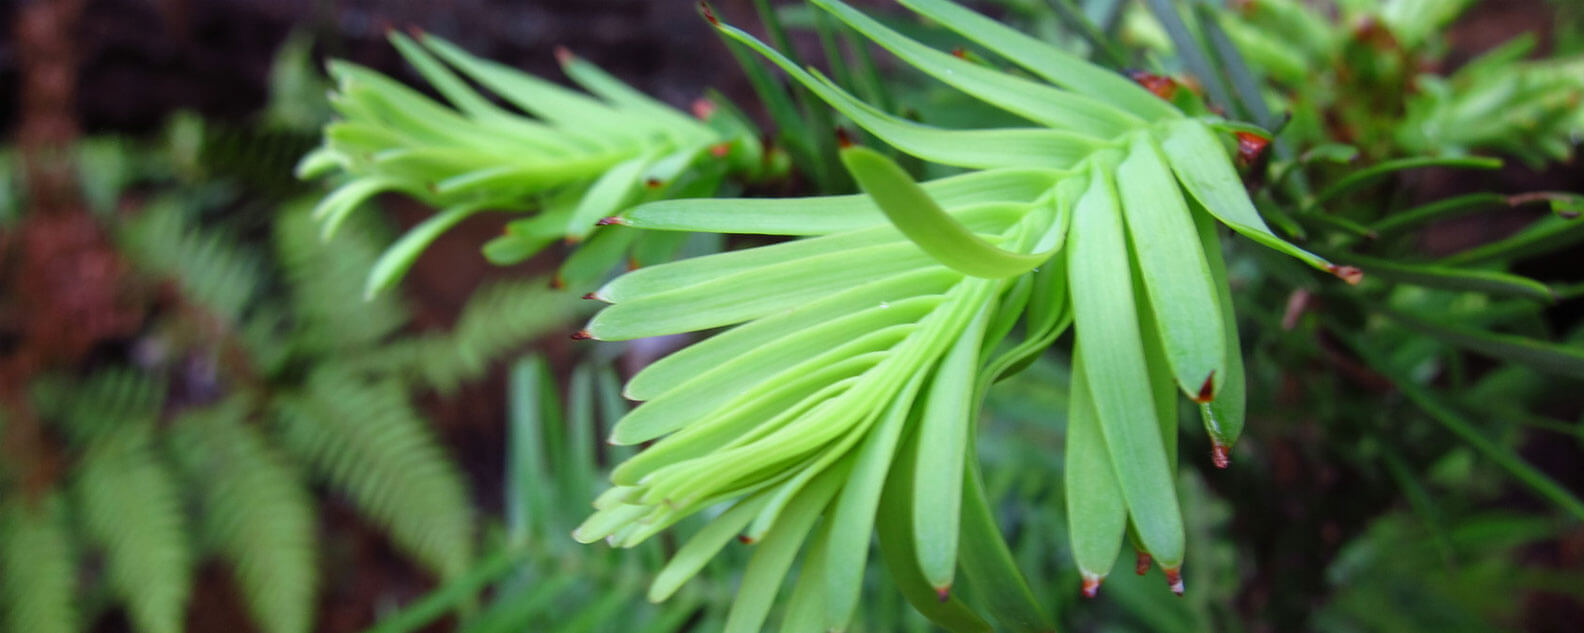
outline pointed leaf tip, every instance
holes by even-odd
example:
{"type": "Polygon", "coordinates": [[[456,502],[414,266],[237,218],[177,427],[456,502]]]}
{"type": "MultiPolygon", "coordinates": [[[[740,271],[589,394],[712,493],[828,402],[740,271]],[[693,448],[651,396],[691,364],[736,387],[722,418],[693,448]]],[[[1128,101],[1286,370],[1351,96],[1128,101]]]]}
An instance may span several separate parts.
{"type": "Polygon", "coordinates": [[[1213,400],[1215,395],[1215,383],[1214,385],[1215,372],[1212,370],[1203,383],[1193,400],[1199,404],[1207,404],[1213,400]]]}
{"type": "Polygon", "coordinates": [[[1244,165],[1251,165],[1257,160],[1267,147],[1271,139],[1255,133],[1238,130],[1235,134],[1237,141],[1237,156],[1240,163],[1244,165]]]}
{"type": "Polygon", "coordinates": [[[1129,77],[1153,94],[1163,100],[1171,102],[1178,88],[1178,83],[1170,77],[1139,70],[1128,73],[1129,77]]]}
{"type": "Polygon", "coordinates": [[[557,45],[553,52],[558,64],[565,66],[571,63],[575,60],[575,55],[567,48],[565,46],[557,45]]]}
{"type": "Polygon", "coordinates": [[[1093,599],[1098,595],[1098,591],[1103,580],[1102,576],[1087,573],[1083,574],[1082,581],[1081,593],[1084,598],[1093,599]]]}
{"type": "Polygon", "coordinates": [[[936,595],[939,602],[946,603],[950,598],[950,585],[945,587],[939,587],[935,588],[936,595]]]}
{"type": "Polygon", "coordinates": [[[1136,554],[1135,572],[1138,576],[1147,574],[1152,565],[1152,557],[1146,552],[1140,551],[1136,554]]]}
{"type": "Polygon", "coordinates": [[[701,0],[698,4],[698,8],[701,14],[713,25],[717,27],[721,25],[719,21],[714,14],[711,8],[707,2],[701,0]]]}
{"type": "Polygon", "coordinates": [[[739,542],[745,545],[752,545],[756,542],[753,538],[746,534],[740,534],[737,538],[739,542]]]}
{"type": "Polygon", "coordinates": [[[844,127],[838,126],[835,129],[835,134],[838,148],[845,149],[853,146],[854,143],[848,131],[844,127]]]}
{"type": "Polygon", "coordinates": [[[613,225],[625,226],[629,225],[629,221],[619,216],[609,216],[600,219],[596,223],[597,226],[613,225]]]}
{"type": "Polygon", "coordinates": [[[1347,284],[1356,286],[1362,281],[1364,274],[1362,270],[1356,267],[1350,266],[1340,266],[1332,264],[1327,264],[1326,271],[1345,281],[1347,284]]]}
{"type": "Polygon", "coordinates": [[[1212,440],[1212,447],[1211,456],[1213,465],[1219,469],[1225,469],[1229,467],[1230,460],[1229,457],[1231,446],[1218,440],[1212,440]]]}
{"type": "Polygon", "coordinates": [[[1180,568],[1169,568],[1164,570],[1165,575],[1170,589],[1174,594],[1180,597],[1185,594],[1185,586],[1181,574],[1180,568]]]}
{"type": "Polygon", "coordinates": [[[593,339],[593,335],[587,330],[580,330],[570,335],[571,340],[588,340],[593,339]]]}

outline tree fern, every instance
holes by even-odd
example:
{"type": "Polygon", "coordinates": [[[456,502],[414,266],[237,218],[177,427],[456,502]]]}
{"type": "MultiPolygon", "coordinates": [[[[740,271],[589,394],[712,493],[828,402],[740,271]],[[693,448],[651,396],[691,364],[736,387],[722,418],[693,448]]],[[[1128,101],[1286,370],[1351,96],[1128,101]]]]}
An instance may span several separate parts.
{"type": "Polygon", "coordinates": [[[472,556],[473,524],[471,506],[460,475],[394,380],[363,377],[333,366],[316,370],[300,393],[283,396],[275,403],[275,425],[284,447],[311,467],[316,476],[349,499],[360,511],[386,530],[393,542],[442,578],[453,578],[466,568],[472,556]]]}
{"type": "Polygon", "coordinates": [[[317,524],[312,500],[296,472],[245,419],[253,402],[239,396],[208,409],[187,413],[174,422],[170,445],[183,471],[187,485],[198,492],[200,524],[206,538],[232,566],[245,599],[259,629],[265,633],[305,633],[312,628],[318,584],[317,524]]]}
{"type": "Polygon", "coordinates": [[[149,428],[127,427],[112,432],[88,444],[74,475],[72,490],[75,509],[91,546],[103,552],[109,586],[125,605],[129,621],[142,633],[174,633],[181,631],[191,587],[194,556],[179,488],[166,467],[159,460],[151,441],[149,428]]]}
{"type": "Polygon", "coordinates": [[[80,617],[77,608],[77,562],[70,532],[66,522],[65,504],[57,495],[51,494],[39,499],[9,498],[0,504],[0,610],[6,631],[37,633],[72,633],[78,630],[80,617]]]}

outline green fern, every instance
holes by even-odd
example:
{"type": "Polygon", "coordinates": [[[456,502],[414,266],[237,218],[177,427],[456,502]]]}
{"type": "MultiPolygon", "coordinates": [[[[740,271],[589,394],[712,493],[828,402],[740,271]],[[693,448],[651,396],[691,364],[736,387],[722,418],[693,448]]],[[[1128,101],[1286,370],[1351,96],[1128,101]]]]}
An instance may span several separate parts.
{"type": "Polygon", "coordinates": [[[73,633],[79,629],[79,616],[76,603],[77,567],[72,540],[66,521],[65,504],[54,494],[35,501],[19,498],[10,498],[0,505],[0,612],[5,631],[36,633],[73,633]]]}
{"type": "Polygon", "coordinates": [[[183,200],[176,197],[166,197],[151,203],[137,219],[127,224],[121,234],[121,243],[130,257],[149,272],[177,282],[185,300],[201,307],[220,323],[240,323],[247,307],[256,296],[262,282],[263,268],[257,255],[238,248],[229,237],[214,231],[198,231],[193,228],[183,200]]]}
{"type": "Polygon", "coordinates": [[[378,258],[382,234],[369,216],[350,219],[348,229],[327,241],[321,240],[307,200],[300,200],[283,207],[274,225],[275,254],[290,294],[293,329],[292,340],[304,346],[303,352],[313,354],[362,349],[379,342],[389,336],[406,322],[407,314],[397,296],[389,294],[363,299],[362,292],[365,276],[378,258]]]}
{"type": "Polygon", "coordinates": [[[313,373],[300,393],[282,396],[276,402],[274,421],[284,448],[311,466],[316,476],[347,497],[364,513],[388,532],[392,541],[441,577],[452,578],[463,572],[471,561],[473,530],[471,506],[461,477],[406,398],[406,393],[395,380],[363,377],[329,365],[313,373]]]}
{"type": "Polygon", "coordinates": [[[172,453],[181,464],[187,485],[198,492],[202,531],[234,568],[243,594],[255,619],[263,633],[307,633],[312,627],[318,582],[316,524],[313,502],[294,468],[273,450],[264,436],[244,421],[254,403],[242,397],[235,397],[211,408],[184,415],[174,422],[171,439],[172,453]]]}
{"type": "Polygon", "coordinates": [[[88,444],[74,475],[72,489],[74,504],[89,543],[104,553],[109,587],[126,605],[128,617],[136,629],[144,633],[176,633],[182,630],[187,602],[190,595],[194,557],[180,491],[167,468],[157,459],[148,429],[133,427],[118,429],[88,444]]]}

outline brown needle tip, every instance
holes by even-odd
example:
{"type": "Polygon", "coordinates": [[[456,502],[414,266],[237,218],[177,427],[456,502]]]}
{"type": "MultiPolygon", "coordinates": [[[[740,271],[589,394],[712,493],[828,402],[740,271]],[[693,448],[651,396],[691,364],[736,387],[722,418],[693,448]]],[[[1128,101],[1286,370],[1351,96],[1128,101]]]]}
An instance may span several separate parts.
{"type": "Polygon", "coordinates": [[[601,226],[610,225],[627,225],[628,223],[625,219],[618,216],[610,216],[599,219],[595,224],[601,226]]]}
{"type": "Polygon", "coordinates": [[[1194,398],[1195,403],[1206,404],[1213,400],[1215,393],[1215,387],[1214,382],[1215,372],[1212,370],[1205,380],[1194,398]]]}
{"type": "Polygon", "coordinates": [[[1170,590],[1178,596],[1183,596],[1185,592],[1185,586],[1179,568],[1169,568],[1164,571],[1170,590]]]}
{"type": "Polygon", "coordinates": [[[1085,598],[1093,599],[1097,596],[1103,577],[1096,575],[1088,574],[1084,574],[1082,580],[1081,594],[1085,598]]]}
{"type": "Polygon", "coordinates": [[[697,4],[702,15],[714,26],[719,26],[720,24],[719,20],[717,19],[708,3],[702,1],[697,4]]]}
{"type": "Polygon", "coordinates": [[[570,335],[571,340],[589,340],[593,338],[593,335],[587,330],[580,330],[570,335]]]}
{"type": "Polygon", "coordinates": [[[1217,440],[1212,440],[1212,447],[1211,456],[1213,465],[1219,469],[1224,469],[1228,468],[1230,461],[1230,454],[1231,446],[1217,440]]]}
{"type": "Polygon", "coordinates": [[[1350,266],[1327,265],[1326,270],[1344,281],[1350,285],[1357,285],[1362,281],[1364,274],[1362,270],[1356,267],[1350,266]]]}
{"type": "Polygon", "coordinates": [[[1152,565],[1152,557],[1146,552],[1139,551],[1136,555],[1135,571],[1137,575],[1146,575],[1152,565]]]}
{"type": "Polygon", "coordinates": [[[948,601],[950,597],[950,586],[940,587],[935,589],[938,601],[943,603],[948,601]]]}

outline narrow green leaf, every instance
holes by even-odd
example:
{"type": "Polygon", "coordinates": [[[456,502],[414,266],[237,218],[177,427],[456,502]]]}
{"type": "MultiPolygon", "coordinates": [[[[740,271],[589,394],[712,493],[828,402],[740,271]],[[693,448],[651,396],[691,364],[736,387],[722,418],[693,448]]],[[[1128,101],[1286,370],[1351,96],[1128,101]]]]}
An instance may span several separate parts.
{"type": "Polygon", "coordinates": [[[923,125],[887,114],[851,96],[822,75],[800,68],[785,57],[745,32],[725,24],[718,24],[717,28],[730,37],[754,49],[818,95],[837,110],[871,133],[904,152],[940,164],[972,168],[1029,167],[1069,168],[1084,158],[1097,147],[1098,142],[1090,137],[1069,132],[1039,128],[952,130],[923,125]]]}
{"type": "Polygon", "coordinates": [[[1220,307],[1224,317],[1223,321],[1226,356],[1226,377],[1216,398],[1209,403],[1199,405],[1201,417],[1212,443],[1212,462],[1218,467],[1226,467],[1231,449],[1241,434],[1245,424],[1247,388],[1245,371],[1228,274],[1214,220],[1203,208],[1196,205],[1193,214],[1199,239],[1203,246],[1220,307]]]}
{"type": "Polygon", "coordinates": [[[1548,253],[1584,242],[1584,220],[1552,215],[1542,218],[1511,237],[1466,250],[1442,259],[1439,263],[1462,265],[1499,261],[1511,261],[1548,253]]]}
{"type": "Polygon", "coordinates": [[[1494,358],[1527,366],[1540,371],[1584,380],[1584,351],[1575,346],[1545,342],[1519,336],[1503,334],[1437,322],[1394,310],[1383,310],[1383,314],[1411,329],[1428,335],[1452,345],[1494,358]]]}
{"type": "Polygon", "coordinates": [[[1371,367],[1385,374],[1407,398],[1428,415],[1539,495],[1578,519],[1584,519],[1584,503],[1567,488],[1534,467],[1518,455],[1487,437],[1475,424],[1455,411],[1453,407],[1444,402],[1433,392],[1419,385],[1394,368],[1358,335],[1345,328],[1331,327],[1332,331],[1338,336],[1371,367]]]}
{"type": "Polygon", "coordinates": [[[911,519],[915,485],[913,479],[918,461],[916,438],[905,437],[901,442],[896,462],[891,469],[886,481],[877,518],[877,540],[882,558],[892,582],[915,609],[935,624],[954,633],[990,633],[991,627],[958,597],[947,595],[945,601],[925,579],[918,567],[917,543],[914,538],[911,519]]]}
{"type": "Polygon", "coordinates": [[[1112,138],[1143,124],[1143,120],[1126,111],[1082,94],[1067,91],[998,71],[931,48],[905,37],[838,0],[812,0],[818,5],[910,65],[970,95],[1037,123],[1102,138],[1112,138]]]}
{"type": "Polygon", "coordinates": [[[962,277],[940,267],[878,280],[836,293],[785,312],[763,318],[717,335],[671,354],[644,368],[627,383],[623,393],[631,400],[651,400],[693,380],[698,376],[735,359],[755,352],[784,338],[796,335],[832,319],[882,305],[891,306],[910,297],[942,292],[962,277]]]}
{"type": "Polygon", "coordinates": [[[1148,121],[1182,116],[1176,109],[1130,80],[1087,62],[1062,50],[947,0],[899,0],[901,4],[930,18],[940,24],[989,49],[1053,83],[1123,108],[1148,121]]]}
{"type": "Polygon", "coordinates": [[[1384,161],[1364,169],[1355,171],[1318,193],[1311,206],[1320,204],[1368,185],[1388,175],[1402,170],[1430,167],[1442,167],[1491,170],[1500,168],[1503,164],[1500,159],[1480,157],[1415,157],[1384,161]]]}
{"type": "Polygon", "coordinates": [[[1237,232],[1266,246],[1287,254],[1319,269],[1334,273],[1335,267],[1324,259],[1289,243],[1273,234],[1255,208],[1227,157],[1226,152],[1201,122],[1190,120],[1169,122],[1161,142],[1167,160],[1182,186],[1210,213],[1237,232]]]}
{"type": "Polygon", "coordinates": [[[1481,270],[1431,264],[1407,263],[1349,253],[1336,255],[1333,259],[1366,268],[1372,275],[1388,281],[1441,289],[1477,292],[1500,296],[1515,296],[1549,303],[1555,300],[1553,293],[1546,285],[1528,278],[1489,270],[1481,270]]]}
{"type": "Polygon", "coordinates": [[[444,232],[480,210],[479,205],[457,205],[443,210],[411,229],[382,253],[370,272],[364,291],[364,300],[370,300],[380,293],[396,285],[428,246],[444,232]]]}
{"type": "Polygon", "coordinates": [[[843,467],[829,469],[818,477],[796,497],[781,515],[780,519],[758,545],[744,572],[741,584],[735,597],[724,628],[725,633],[757,633],[765,621],[773,601],[799,549],[813,526],[835,494],[848,469],[843,467]]]}
{"type": "Polygon", "coordinates": [[[684,544],[655,577],[647,595],[649,601],[658,603],[669,599],[681,586],[695,575],[745,528],[768,500],[769,496],[763,494],[750,496],[736,502],[697,532],[684,544]]]}
{"type": "Polygon", "coordinates": [[[589,323],[586,330],[592,337],[602,340],[622,340],[706,329],[755,319],[877,279],[915,271],[935,262],[911,243],[895,243],[834,253],[752,269],[686,288],[616,304],[601,311],[589,323]]]}
{"type": "Polygon", "coordinates": [[[1102,432],[1081,354],[1074,353],[1063,475],[1068,523],[1068,534],[1075,562],[1082,577],[1082,591],[1087,596],[1093,596],[1114,565],[1121,551],[1123,535],[1127,525],[1126,507],[1102,432]]]}
{"type": "Polygon", "coordinates": [[[1050,617],[1044,610],[1018,567],[995,519],[995,514],[988,498],[974,446],[975,442],[970,438],[967,449],[968,462],[964,470],[962,532],[959,557],[963,572],[975,594],[979,596],[993,617],[1010,633],[1048,633],[1056,630],[1050,617]]]}
{"type": "Polygon", "coordinates": [[[956,570],[961,521],[962,489],[971,422],[974,412],[973,390],[979,347],[989,316],[989,308],[985,306],[954,342],[938,367],[923,400],[923,412],[919,425],[917,471],[914,475],[913,528],[917,546],[919,568],[927,582],[940,594],[949,591],[956,570]]]}
{"type": "Polygon", "coordinates": [[[914,399],[926,375],[919,371],[892,401],[877,426],[857,451],[851,476],[839,495],[831,513],[829,544],[822,574],[825,612],[824,630],[843,631],[850,625],[857,610],[863,586],[862,580],[869,560],[868,554],[881,496],[887,477],[893,466],[898,444],[913,410],[914,399]]]}
{"type": "Polygon", "coordinates": [[[856,146],[841,150],[842,161],[863,190],[872,197],[881,210],[902,233],[942,264],[969,275],[993,278],[1008,277],[1026,272],[1049,258],[1055,251],[1028,255],[1006,251],[983,240],[947,213],[894,162],[875,151],[856,146]]]}
{"type": "MultiPolygon", "coordinates": [[[[639,205],[625,212],[620,219],[629,226],[646,229],[780,235],[824,235],[883,225],[888,221],[869,195],[854,195],[775,199],[700,199],[655,201],[639,205]]],[[[928,195],[954,215],[970,205],[1003,202],[1032,202],[1046,192],[1063,173],[1055,170],[1014,169],[972,172],[919,183],[928,195]]]]}
{"type": "Polygon", "coordinates": [[[1507,205],[1507,197],[1497,193],[1477,193],[1443,199],[1391,214],[1370,226],[1377,235],[1383,237],[1401,232],[1406,229],[1445,219],[1449,219],[1486,208],[1507,205]]]}
{"type": "Polygon", "coordinates": [[[1174,51],[1183,64],[1205,88],[1212,102],[1230,108],[1236,105],[1217,66],[1211,63],[1203,45],[1185,23],[1177,8],[1178,4],[1167,0],[1146,0],[1145,4],[1172,40],[1174,51]]]}
{"type": "Polygon", "coordinates": [[[1186,203],[1151,138],[1139,134],[1131,142],[1128,154],[1117,168],[1116,179],[1135,262],[1148,294],[1148,304],[1164,345],[1166,357],[1179,388],[1190,398],[1202,402],[1211,400],[1225,375],[1225,342],[1222,336],[1224,319],[1212,285],[1210,271],[1186,203]]]}
{"type": "Polygon", "coordinates": [[[1168,459],[1162,443],[1152,400],[1139,392],[1148,389],[1148,374],[1133,295],[1126,239],[1106,158],[1102,157],[1092,171],[1090,186],[1074,212],[1068,263],[1079,349],[1086,370],[1093,379],[1090,384],[1102,430],[1129,512],[1144,544],[1166,569],[1181,566],[1184,550],[1184,530],[1168,459]]]}

